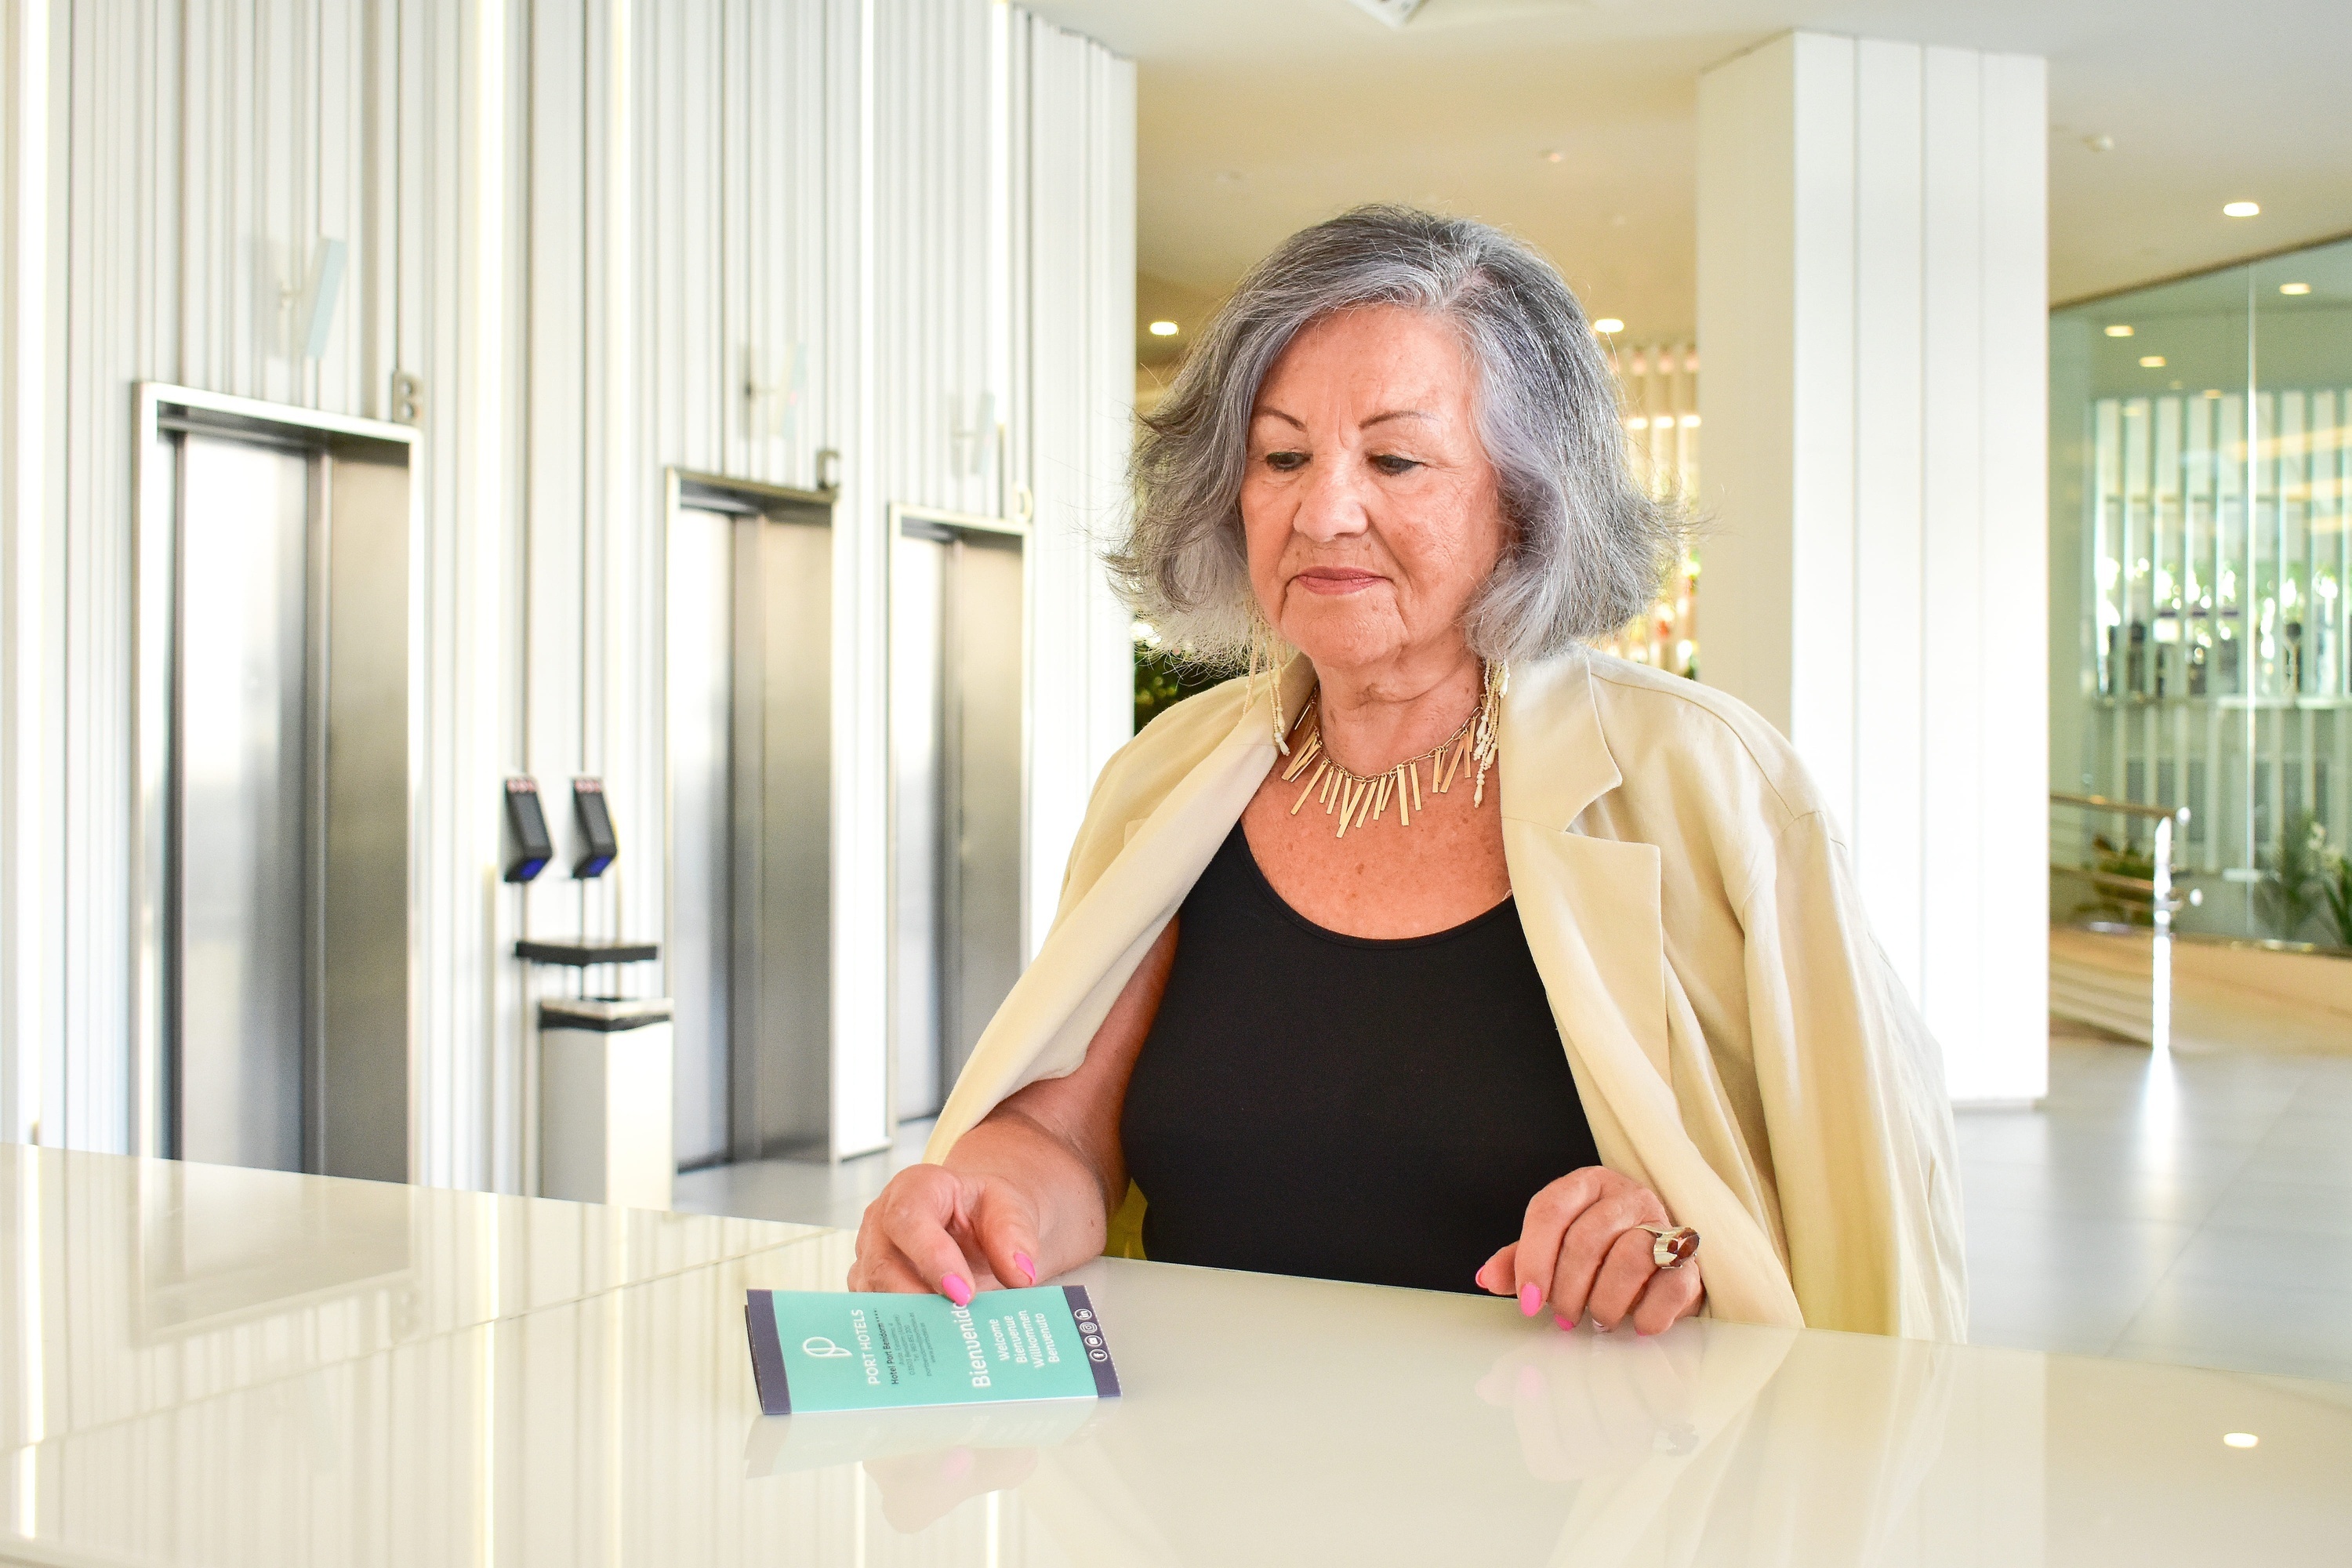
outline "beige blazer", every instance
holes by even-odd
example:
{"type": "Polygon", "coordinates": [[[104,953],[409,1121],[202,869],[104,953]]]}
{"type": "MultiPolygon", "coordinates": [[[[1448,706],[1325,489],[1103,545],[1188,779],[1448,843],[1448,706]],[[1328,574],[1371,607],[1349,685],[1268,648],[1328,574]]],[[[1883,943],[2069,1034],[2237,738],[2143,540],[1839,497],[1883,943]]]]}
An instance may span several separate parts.
{"type": "MultiPolygon", "coordinates": [[[[1701,1231],[1709,1311],[1725,1319],[1960,1341],[1967,1326],[1958,1171],[1938,1050],[1871,936],[1844,845],[1788,741],[1740,703],[1694,682],[1582,650],[1514,672],[1501,714],[1499,774],[1506,861],[1526,932],[1604,1163],[1658,1193],[1676,1220],[1701,1231]]],[[[1238,679],[1182,702],[1158,718],[1104,767],[1074,848],[1056,919],[1037,956],[982,1035],[940,1116],[925,1157],[936,1162],[1010,1093],[1076,1068],[1114,1000],[1244,810],[1275,759],[1265,687],[1253,702],[1238,679]]],[[[1297,713],[1314,679],[1303,658],[1283,675],[1286,712],[1297,713]]]]}

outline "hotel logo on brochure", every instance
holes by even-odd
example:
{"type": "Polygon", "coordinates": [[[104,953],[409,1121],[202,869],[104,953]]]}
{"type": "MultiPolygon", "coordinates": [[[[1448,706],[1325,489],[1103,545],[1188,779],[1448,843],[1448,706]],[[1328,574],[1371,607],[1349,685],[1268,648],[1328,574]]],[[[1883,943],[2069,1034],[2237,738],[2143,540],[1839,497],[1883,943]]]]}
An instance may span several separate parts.
{"type": "Polygon", "coordinates": [[[1119,1386],[1106,1336],[1086,1289],[1070,1286],[988,1291],[961,1308],[940,1297],[882,1293],[750,1291],[746,1311],[755,1377],[765,1414],[1118,1396],[1119,1386]]]}

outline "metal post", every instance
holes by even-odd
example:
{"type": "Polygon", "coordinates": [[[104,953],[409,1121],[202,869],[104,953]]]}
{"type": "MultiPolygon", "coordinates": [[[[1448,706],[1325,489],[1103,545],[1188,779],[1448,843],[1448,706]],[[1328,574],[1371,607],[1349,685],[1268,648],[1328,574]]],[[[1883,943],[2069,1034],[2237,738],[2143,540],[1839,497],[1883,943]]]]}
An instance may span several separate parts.
{"type": "Polygon", "coordinates": [[[2168,1056],[2171,1028],[2171,871],[2174,817],[2166,816],[2156,822],[2153,837],[2153,913],[2151,1025],[2151,1047],[2158,1059],[2168,1056]]]}
{"type": "MultiPolygon", "coordinates": [[[[2049,798],[2053,804],[2152,821],[2152,875],[2145,880],[2086,866],[2063,866],[2052,861],[2053,871],[2081,878],[2136,902],[2144,896],[2150,904],[2153,925],[2150,1028],[2152,1047],[2158,1056],[2168,1055],[2171,1029],[2172,977],[2171,973],[2172,915],[2179,906],[2173,900],[2174,845],[2191,819],[2189,808],[2115,800],[2101,796],[2053,792],[2049,798]]],[[[2192,889],[2188,902],[2198,903],[2200,896],[2192,889]]]]}

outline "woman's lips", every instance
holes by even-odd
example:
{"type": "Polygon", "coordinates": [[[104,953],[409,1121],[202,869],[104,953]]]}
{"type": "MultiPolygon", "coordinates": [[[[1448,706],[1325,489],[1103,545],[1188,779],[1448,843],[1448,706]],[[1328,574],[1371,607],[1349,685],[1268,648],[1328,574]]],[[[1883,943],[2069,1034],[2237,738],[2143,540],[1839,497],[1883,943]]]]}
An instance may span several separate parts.
{"type": "Polygon", "coordinates": [[[1318,568],[1298,573],[1291,581],[1312,593],[1327,595],[1340,595],[1361,591],[1386,580],[1381,575],[1368,572],[1349,569],[1318,568]]]}

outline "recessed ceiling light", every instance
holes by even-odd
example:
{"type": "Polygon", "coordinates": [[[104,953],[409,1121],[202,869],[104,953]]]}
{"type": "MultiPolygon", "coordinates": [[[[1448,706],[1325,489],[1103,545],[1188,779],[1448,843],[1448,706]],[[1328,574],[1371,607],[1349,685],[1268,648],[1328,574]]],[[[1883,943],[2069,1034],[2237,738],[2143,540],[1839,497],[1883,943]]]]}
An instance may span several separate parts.
{"type": "Polygon", "coordinates": [[[2164,368],[2168,363],[2164,355],[2147,355],[2141,357],[2138,363],[2142,368],[2164,368]]]}
{"type": "Polygon", "coordinates": [[[1605,335],[1612,335],[1621,332],[1624,330],[1624,323],[1622,320],[1612,317],[1603,317],[1591,321],[1593,331],[1605,335]]]}
{"type": "Polygon", "coordinates": [[[2225,216],[2242,218],[2258,216],[2261,210],[2259,204],[2252,201],[2233,201],[2224,205],[2222,211],[2225,216]]]}
{"type": "Polygon", "coordinates": [[[2095,133],[2084,137],[2084,143],[2088,149],[2095,153],[2105,153],[2112,151],[2115,145],[2115,141],[2112,135],[2105,133],[2095,133]]]}
{"type": "Polygon", "coordinates": [[[1552,164],[1559,164],[1564,161],[1564,153],[1559,150],[1548,150],[1542,155],[1544,161],[1552,164]]]}
{"type": "Polygon", "coordinates": [[[2208,388],[2202,394],[2203,397],[2210,400],[2218,400],[2223,395],[2220,388],[2208,388]]]}
{"type": "Polygon", "coordinates": [[[2125,323],[2109,324],[2105,329],[2105,335],[2111,338],[2128,338],[2134,335],[2135,329],[2132,325],[2125,323]]]}
{"type": "Polygon", "coordinates": [[[2312,286],[2308,282],[2294,281],[2281,284],[2278,290],[2282,295],[2294,296],[2304,296],[2312,293],[2312,286]]]}
{"type": "Polygon", "coordinates": [[[1684,428],[1695,428],[1700,426],[1701,417],[1697,413],[1682,415],[1680,422],[1684,428]]]}
{"type": "Polygon", "coordinates": [[[2258,1446],[2259,1438],[2256,1435],[2243,1432],[2231,1432],[2223,1435],[2222,1441],[2225,1445],[2233,1448],[2250,1449],[2258,1446]]]}
{"type": "Polygon", "coordinates": [[[1180,330],[1178,324],[1172,321],[1160,320],[1150,322],[1148,329],[1150,334],[1156,337],[1171,337],[1177,335],[1180,330]]]}

